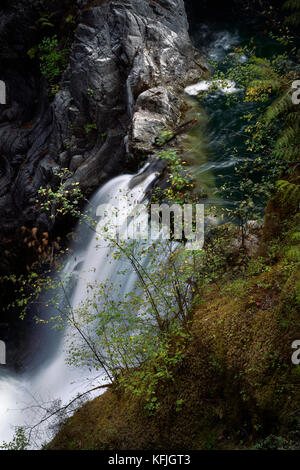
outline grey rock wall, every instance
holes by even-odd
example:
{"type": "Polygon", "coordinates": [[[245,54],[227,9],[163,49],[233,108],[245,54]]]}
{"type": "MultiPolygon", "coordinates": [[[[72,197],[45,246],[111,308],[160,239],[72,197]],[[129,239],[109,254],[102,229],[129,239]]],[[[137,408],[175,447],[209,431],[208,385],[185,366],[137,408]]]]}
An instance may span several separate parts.
{"type": "MultiPolygon", "coordinates": [[[[22,58],[30,43],[30,23],[33,14],[26,1],[18,1],[19,8],[4,7],[0,13],[0,39],[4,45],[0,53],[0,79],[5,79],[8,88],[9,102],[0,108],[0,235],[14,231],[22,225],[37,225],[51,230],[51,223],[40,211],[36,202],[36,193],[40,186],[52,185],[54,169],[67,167],[74,173],[70,181],[78,181],[84,191],[91,192],[113,176],[126,170],[129,164],[134,164],[153,153],[153,144],[160,129],[178,124],[182,118],[182,92],[184,85],[199,79],[204,67],[190,41],[186,14],[183,0],[99,0],[90,2],[77,2],[81,15],[70,53],[69,65],[63,76],[60,89],[53,102],[49,102],[46,82],[41,78],[38,69],[31,69],[26,58],[22,58]],[[13,24],[20,25],[15,37],[12,32],[13,24]]],[[[62,12],[67,7],[65,3],[61,4],[62,12]]]]}

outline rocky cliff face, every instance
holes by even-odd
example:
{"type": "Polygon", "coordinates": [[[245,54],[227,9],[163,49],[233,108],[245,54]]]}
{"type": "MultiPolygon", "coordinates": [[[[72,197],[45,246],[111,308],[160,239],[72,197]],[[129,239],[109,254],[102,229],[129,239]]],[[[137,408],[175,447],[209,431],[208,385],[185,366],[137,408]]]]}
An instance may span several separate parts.
{"type": "MultiPolygon", "coordinates": [[[[3,45],[0,54],[0,78],[6,82],[8,94],[7,105],[0,106],[0,234],[10,234],[22,225],[35,225],[51,230],[51,225],[36,203],[37,189],[52,183],[56,168],[69,168],[72,173],[71,181],[78,181],[84,191],[91,191],[116,174],[124,171],[131,161],[136,166],[141,157],[151,155],[159,129],[178,124],[182,117],[182,88],[187,83],[199,79],[203,66],[189,39],[188,26],[183,0],[99,0],[91,2],[77,1],[76,12],[79,20],[70,52],[68,67],[64,73],[59,90],[53,101],[49,101],[46,81],[41,78],[38,66],[34,67],[25,54],[34,42],[31,24],[43,7],[50,9],[43,0],[30,2],[21,0],[13,7],[4,5],[0,13],[0,38],[3,45]]],[[[66,0],[62,2],[52,2],[51,8],[56,16],[65,15],[70,3],[66,0]]]]}

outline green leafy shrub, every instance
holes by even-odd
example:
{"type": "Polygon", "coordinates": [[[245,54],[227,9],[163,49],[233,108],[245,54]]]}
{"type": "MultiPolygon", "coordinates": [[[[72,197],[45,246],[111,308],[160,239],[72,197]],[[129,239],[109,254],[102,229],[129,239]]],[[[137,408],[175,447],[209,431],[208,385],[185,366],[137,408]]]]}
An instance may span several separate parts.
{"type": "Polygon", "coordinates": [[[174,131],[166,129],[161,130],[158,137],[156,140],[156,144],[161,147],[166,143],[170,141],[175,135],[174,131]]]}
{"type": "Polygon", "coordinates": [[[50,85],[51,91],[53,95],[58,91],[60,78],[67,65],[68,49],[60,49],[58,39],[56,35],[44,38],[42,42],[39,44],[37,49],[39,53],[40,67],[42,75],[46,77],[50,85]]]}
{"type": "Polygon", "coordinates": [[[17,429],[13,438],[10,442],[3,442],[0,446],[0,450],[14,450],[12,451],[19,450],[26,450],[29,446],[29,441],[26,436],[24,429],[21,427],[17,428],[17,429]]]}

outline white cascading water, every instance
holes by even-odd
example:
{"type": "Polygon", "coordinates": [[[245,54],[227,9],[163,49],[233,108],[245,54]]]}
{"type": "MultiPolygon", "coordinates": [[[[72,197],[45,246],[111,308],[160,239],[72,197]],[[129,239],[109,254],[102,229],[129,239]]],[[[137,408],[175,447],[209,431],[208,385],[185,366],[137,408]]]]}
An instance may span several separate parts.
{"type": "MultiPolygon", "coordinates": [[[[19,375],[8,371],[0,377],[0,443],[10,441],[14,434],[16,427],[29,425],[31,426],[39,421],[41,417],[41,410],[38,405],[52,402],[54,400],[60,399],[64,405],[78,395],[96,386],[101,384],[101,377],[84,367],[75,368],[66,364],[65,338],[58,334],[56,352],[51,348],[47,363],[38,365],[37,370],[27,374],[19,375]]],[[[77,279],[71,300],[73,310],[86,300],[87,293],[87,284],[116,278],[120,261],[116,260],[111,256],[111,249],[108,243],[100,239],[98,234],[94,232],[87,226],[77,228],[86,248],[80,248],[68,259],[62,275],[68,277],[73,275],[77,279]]],[[[153,180],[157,177],[157,173],[146,171],[147,164],[137,175],[124,175],[114,178],[101,188],[91,200],[90,205],[95,208],[102,204],[108,204],[120,208],[125,198],[130,201],[132,209],[144,200],[147,189],[153,180]]],[[[123,275],[119,293],[129,292],[133,288],[136,281],[135,273],[133,272],[123,275]]],[[[37,447],[52,436],[48,431],[49,421],[44,426],[40,426],[38,436],[32,447],[37,447]]],[[[124,223],[129,213],[121,210],[119,224],[124,223]]],[[[47,340],[43,346],[47,349],[47,340]]]]}

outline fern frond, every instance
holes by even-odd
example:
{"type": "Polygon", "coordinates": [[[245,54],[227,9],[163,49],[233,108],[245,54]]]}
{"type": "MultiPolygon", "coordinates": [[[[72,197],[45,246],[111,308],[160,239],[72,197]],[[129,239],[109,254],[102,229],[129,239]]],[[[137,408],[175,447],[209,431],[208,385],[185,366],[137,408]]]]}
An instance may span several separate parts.
{"type": "Polygon", "coordinates": [[[251,87],[267,89],[270,88],[274,91],[278,91],[282,88],[282,84],[281,81],[275,78],[274,79],[270,79],[270,77],[269,77],[265,79],[261,79],[253,80],[250,84],[251,87]]]}
{"type": "Polygon", "coordinates": [[[274,150],[273,154],[275,158],[275,159],[288,162],[293,162],[298,161],[300,160],[299,153],[300,152],[299,148],[294,149],[293,147],[287,147],[285,148],[278,148],[274,150]]]}
{"type": "Polygon", "coordinates": [[[300,9],[300,0],[286,0],[283,5],[282,8],[288,10],[295,10],[300,9]]]}
{"type": "Polygon", "coordinates": [[[276,89],[283,84],[281,79],[271,66],[265,66],[258,64],[253,64],[249,65],[249,70],[251,74],[251,77],[257,77],[258,80],[261,80],[272,81],[275,89],[276,89]]]}
{"type": "Polygon", "coordinates": [[[271,68],[271,61],[269,59],[261,57],[253,56],[251,58],[251,63],[266,67],[267,68],[271,68]]]}
{"type": "Polygon", "coordinates": [[[289,113],[286,117],[287,122],[288,121],[292,121],[296,126],[296,123],[299,127],[300,125],[300,112],[298,111],[292,112],[294,111],[290,112],[289,113]]]}
{"type": "Polygon", "coordinates": [[[274,148],[279,148],[291,146],[296,147],[294,146],[300,145],[300,127],[296,125],[292,125],[284,129],[276,143],[276,147],[274,148]]]}
{"type": "Polygon", "coordinates": [[[300,200],[300,185],[292,183],[288,181],[284,180],[281,180],[277,181],[277,188],[280,193],[281,193],[283,202],[287,202],[293,204],[299,204],[300,200]]]}
{"type": "Polygon", "coordinates": [[[300,243],[300,232],[294,232],[291,237],[291,241],[296,243],[300,243]]]}
{"type": "Polygon", "coordinates": [[[300,245],[294,245],[296,246],[289,247],[287,250],[286,254],[287,258],[291,261],[298,262],[300,261],[300,245]]]}
{"type": "Polygon", "coordinates": [[[298,0],[287,0],[283,5],[283,9],[288,10],[291,12],[293,12],[290,16],[286,17],[284,22],[285,24],[289,24],[293,26],[297,26],[300,22],[300,1],[298,0]]]}
{"type": "Polygon", "coordinates": [[[282,95],[273,102],[268,108],[266,114],[266,118],[267,122],[269,122],[276,118],[280,116],[281,114],[286,113],[291,109],[293,108],[293,104],[291,98],[291,94],[290,90],[289,90],[282,95]]]}
{"type": "Polygon", "coordinates": [[[287,24],[294,26],[298,26],[300,22],[300,12],[296,12],[291,15],[287,17],[286,16],[284,23],[287,24]]]}

